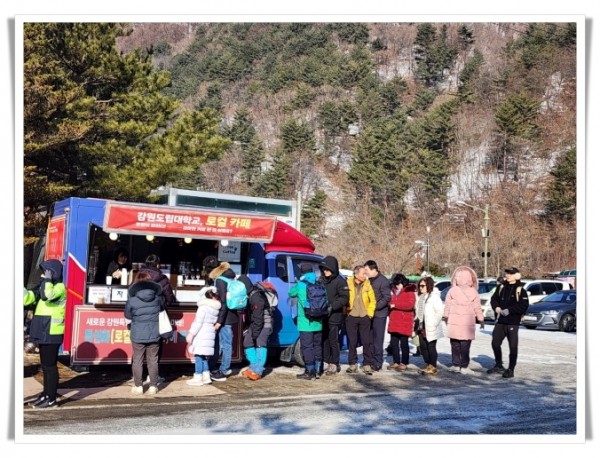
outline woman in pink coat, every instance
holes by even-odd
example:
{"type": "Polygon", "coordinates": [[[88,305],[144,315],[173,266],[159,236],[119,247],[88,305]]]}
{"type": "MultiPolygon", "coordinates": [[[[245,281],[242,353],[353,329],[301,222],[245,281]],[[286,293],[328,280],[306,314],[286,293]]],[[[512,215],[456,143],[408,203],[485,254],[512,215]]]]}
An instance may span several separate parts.
{"type": "Polygon", "coordinates": [[[480,298],[478,292],[478,282],[476,274],[470,267],[462,266],[456,269],[451,278],[451,288],[446,297],[444,312],[444,318],[447,322],[447,335],[451,341],[452,365],[449,371],[469,373],[473,372],[468,367],[470,359],[470,351],[471,341],[475,339],[475,323],[482,323],[484,319],[481,308],[480,298]]]}

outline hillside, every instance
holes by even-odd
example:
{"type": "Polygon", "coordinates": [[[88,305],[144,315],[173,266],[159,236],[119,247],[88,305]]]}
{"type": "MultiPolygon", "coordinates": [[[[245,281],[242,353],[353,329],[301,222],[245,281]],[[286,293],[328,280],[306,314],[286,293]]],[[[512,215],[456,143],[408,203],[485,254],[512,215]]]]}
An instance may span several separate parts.
{"type": "Polygon", "coordinates": [[[576,79],[575,32],[572,24],[451,23],[445,24],[403,23],[352,24],[179,24],[135,23],[128,36],[118,38],[118,48],[126,53],[139,48],[151,54],[154,66],[170,71],[172,83],[164,92],[181,100],[185,108],[215,110],[222,119],[222,129],[235,141],[224,158],[207,164],[175,185],[220,192],[291,198],[299,192],[306,205],[303,229],[312,236],[321,252],[335,254],[346,268],[370,258],[378,260],[385,271],[400,270],[411,273],[421,267],[414,240],[424,240],[426,226],[430,226],[430,262],[437,273],[450,273],[457,264],[469,264],[481,271],[481,236],[482,212],[455,204],[460,199],[480,208],[491,204],[490,269],[495,275],[507,265],[521,265],[531,276],[575,265],[574,191],[568,203],[572,217],[557,212],[551,201],[556,166],[576,145],[576,79]]]}

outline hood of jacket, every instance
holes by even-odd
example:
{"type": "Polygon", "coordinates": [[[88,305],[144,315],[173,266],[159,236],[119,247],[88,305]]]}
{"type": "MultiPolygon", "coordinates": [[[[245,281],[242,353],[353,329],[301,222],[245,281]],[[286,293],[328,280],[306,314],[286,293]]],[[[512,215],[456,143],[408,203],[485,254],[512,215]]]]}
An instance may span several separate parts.
{"type": "Polygon", "coordinates": [[[315,272],[310,272],[306,273],[300,277],[300,280],[303,281],[314,284],[315,282],[316,284],[316,276],[315,272]]]}
{"type": "Polygon", "coordinates": [[[465,266],[461,266],[456,268],[451,278],[451,283],[453,286],[466,287],[475,287],[478,283],[477,275],[472,268],[465,266]]]}
{"type": "MultiPolygon", "coordinates": [[[[228,270],[230,270],[230,264],[226,262],[221,262],[218,267],[214,268],[209,274],[209,278],[213,280],[222,275],[228,270]]],[[[234,275],[232,278],[235,278],[235,272],[234,275]]],[[[227,274],[226,277],[230,277],[227,274]]]]}
{"type": "Polygon", "coordinates": [[[40,264],[40,268],[44,271],[48,270],[51,271],[52,275],[51,281],[58,282],[62,282],[62,277],[63,265],[59,260],[55,259],[49,259],[44,261],[40,264]]]}
{"type": "Polygon", "coordinates": [[[221,303],[217,300],[204,297],[205,298],[200,298],[197,303],[198,308],[199,307],[208,307],[218,311],[221,307],[221,303]]]}
{"type": "Polygon", "coordinates": [[[319,265],[320,267],[324,267],[332,271],[333,275],[331,276],[338,276],[339,274],[338,259],[333,256],[326,256],[323,260],[319,265]]]}
{"type": "Polygon", "coordinates": [[[140,299],[145,302],[149,302],[155,299],[156,296],[160,295],[162,291],[162,287],[157,283],[152,281],[147,280],[143,280],[133,284],[130,288],[128,292],[129,296],[134,296],[140,299]]]}

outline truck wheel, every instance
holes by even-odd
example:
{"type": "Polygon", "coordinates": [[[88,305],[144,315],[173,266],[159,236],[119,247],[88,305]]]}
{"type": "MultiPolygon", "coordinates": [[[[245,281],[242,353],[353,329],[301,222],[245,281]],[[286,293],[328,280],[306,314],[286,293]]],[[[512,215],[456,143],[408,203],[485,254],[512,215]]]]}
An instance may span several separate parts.
{"type": "Polygon", "coordinates": [[[565,332],[573,332],[575,329],[576,321],[574,316],[570,314],[564,314],[561,318],[559,322],[559,327],[560,331],[565,332]]]}
{"type": "Polygon", "coordinates": [[[304,367],[305,363],[303,359],[301,349],[300,340],[298,339],[294,345],[293,353],[295,361],[299,366],[304,367]]]}

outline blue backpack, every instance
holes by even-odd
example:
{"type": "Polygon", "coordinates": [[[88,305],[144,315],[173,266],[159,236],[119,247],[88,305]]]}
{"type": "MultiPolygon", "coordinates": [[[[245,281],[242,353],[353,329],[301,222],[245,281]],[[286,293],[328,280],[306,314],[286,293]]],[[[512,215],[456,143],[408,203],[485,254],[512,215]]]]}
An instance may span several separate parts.
{"type": "Polygon", "coordinates": [[[307,286],[306,290],[307,296],[307,302],[303,305],[305,316],[310,319],[320,319],[329,315],[330,308],[326,288],[321,282],[317,281],[316,283],[305,282],[307,286]]]}
{"type": "Polygon", "coordinates": [[[248,293],[244,283],[238,280],[233,280],[223,276],[217,277],[222,280],[227,284],[226,305],[228,309],[237,310],[246,308],[248,300],[248,293]]]}

